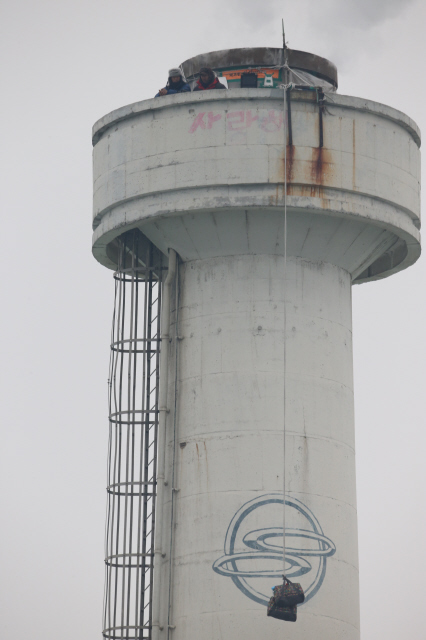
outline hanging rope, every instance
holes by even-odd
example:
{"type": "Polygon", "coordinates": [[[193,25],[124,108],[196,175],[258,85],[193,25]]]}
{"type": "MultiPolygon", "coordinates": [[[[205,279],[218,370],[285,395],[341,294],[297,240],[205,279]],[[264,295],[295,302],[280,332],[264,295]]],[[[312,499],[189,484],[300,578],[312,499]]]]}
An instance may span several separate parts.
{"type": "Polygon", "coordinates": [[[283,579],[285,583],[286,561],[286,542],[285,538],[286,522],[285,497],[286,493],[286,324],[286,320],[287,255],[287,129],[287,92],[289,88],[290,70],[288,63],[288,51],[285,40],[284,20],[282,20],[283,52],[284,62],[283,73],[283,119],[284,141],[284,218],[283,241],[284,262],[283,277],[284,290],[283,299],[283,579]]]}
{"type": "MultiPolygon", "coordinates": [[[[287,116],[288,111],[287,102],[287,97],[290,101],[290,97],[288,94],[294,86],[290,81],[292,73],[301,80],[305,85],[310,86],[305,80],[291,69],[288,64],[288,51],[285,43],[284,28],[283,23],[283,40],[284,62],[282,68],[284,77],[283,91],[283,117],[284,139],[284,176],[283,180],[284,190],[284,221],[283,240],[284,264],[283,271],[284,291],[283,302],[284,306],[283,315],[283,332],[284,336],[283,343],[283,466],[284,464],[283,473],[283,575],[284,583],[286,580],[285,574],[286,568],[286,542],[285,538],[286,522],[285,495],[286,497],[286,375],[287,365],[286,361],[287,323],[286,305],[287,293],[287,138],[289,134],[287,116]]],[[[322,137],[322,126],[320,126],[321,132],[321,139],[322,137]]],[[[319,145],[322,146],[322,138],[319,145]]],[[[312,87],[317,90],[318,95],[318,88],[312,87]]]]}
{"type": "MultiPolygon", "coordinates": [[[[286,304],[287,300],[287,139],[289,127],[286,119],[287,113],[287,99],[291,99],[289,93],[293,86],[289,81],[289,69],[286,57],[283,69],[285,74],[285,81],[283,85],[283,101],[284,157],[284,176],[283,180],[284,192],[284,210],[283,251],[284,256],[283,279],[284,286],[283,303],[283,554],[282,558],[283,566],[283,584],[275,586],[267,610],[267,615],[285,621],[295,622],[297,618],[297,605],[304,602],[305,596],[300,584],[290,582],[286,576],[286,511],[285,507],[286,485],[286,379],[287,364],[286,362],[287,320],[286,304]]],[[[284,55],[286,56],[286,50],[284,47],[284,55]]]]}
{"type": "MultiPolygon", "coordinates": [[[[299,583],[292,583],[286,576],[286,461],[286,425],[287,409],[286,405],[287,353],[287,312],[286,308],[287,298],[287,243],[288,239],[287,212],[287,136],[289,144],[292,144],[291,136],[290,111],[290,91],[296,86],[290,83],[291,73],[288,63],[288,53],[285,41],[284,26],[283,22],[283,50],[284,58],[282,67],[284,84],[279,87],[283,89],[283,119],[284,141],[284,172],[283,181],[284,193],[284,203],[283,254],[284,259],[283,272],[283,283],[284,287],[283,300],[283,515],[283,552],[282,556],[283,568],[283,584],[273,587],[273,595],[268,603],[267,615],[281,620],[295,622],[297,618],[297,605],[303,603],[305,599],[303,588],[299,583]]],[[[302,88],[296,85],[297,90],[302,88]]],[[[316,89],[309,86],[308,89],[316,89]]]]}
{"type": "Polygon", "coordinates": [[[283,272],[284,290],[283,303],[284,307],[283,312],[283,390],[283,577],[285,580],[286,544],[285,536],[286,522],[285,497],[286,493],[286,323],[286,301],[287,271],[287,123],[286,119],[287,107],[287,94],[288,86],[286,83],[283,87],[284,98],[283,103],[284,112],[283,116],[284,136],[284,230],[283,234],[284,256],[284,267],[283,272]]]}

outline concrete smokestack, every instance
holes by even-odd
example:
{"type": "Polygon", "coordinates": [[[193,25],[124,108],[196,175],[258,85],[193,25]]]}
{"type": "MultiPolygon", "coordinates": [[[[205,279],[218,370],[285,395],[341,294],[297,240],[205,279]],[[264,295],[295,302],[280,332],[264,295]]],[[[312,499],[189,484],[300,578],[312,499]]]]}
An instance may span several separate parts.
{"type": "Polygon", "coordinates": [[[133,229],[162,256],[163,269],[171,248],[179,257],[171,301],[165,441],[165,483],[156,512],[157,535],[154,577],[159,589],[148,622],[135,624],[135,635],[117,637],[199,640],[274,639],[359,640],[358,565],[354,435],[351,285],[386,277],[413,264],[420,255],[420,132],[408,116],[385,105],[336,93],[338,72],[329,61],[303,52],[289,50],[290,105],[284,113],[282,51],[264,48],[212,52],[187,61],[181,67],[192,82],[200,66],[210,66],[227,81],[228,89],[166,96],[129,105],[102,118],[94,127],[94,255],[103,265],[117,270],[117,240],[133,229]],[[267,618],[265,606],[281,575],[283,487],[283,308],[287,313],[287,397],[286,512],[287,576],[301,583],[307,596],[294,625],[267,618]],[[283,210],[286,197],[288,216],[287,281],[283,280],[283,210]],[[241,75],[247,71],[257,74],[257,88],[241,88],[241,75]]]}

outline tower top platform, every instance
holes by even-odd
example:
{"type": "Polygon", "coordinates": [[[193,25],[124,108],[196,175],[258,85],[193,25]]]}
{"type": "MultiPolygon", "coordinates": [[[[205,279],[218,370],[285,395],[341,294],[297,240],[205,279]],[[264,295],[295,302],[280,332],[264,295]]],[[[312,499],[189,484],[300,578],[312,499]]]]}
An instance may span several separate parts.
{"type": "MultiPolygon", "coordinates": [[[[210,67],[220,75],[229,78],[230,84],[240,77],[241,73],[250,70],[276,70],[275,76],[278,81],[282,80],[281,71],[284,64],[284,52],[282,48],[258,47],[254,48],[241,48],[222,50],[201,54],[185,61],[181,66],[187,78],[192,81],[201,67],[210,67]]],[[[326,59],[310,53],[297,50],[287,49],[288,64],[290,68],[300,72],[309,74],[313,81],[321,80],[332,89],[337,89],[338,83],[337,69],[333,63],[326,59]]]]}

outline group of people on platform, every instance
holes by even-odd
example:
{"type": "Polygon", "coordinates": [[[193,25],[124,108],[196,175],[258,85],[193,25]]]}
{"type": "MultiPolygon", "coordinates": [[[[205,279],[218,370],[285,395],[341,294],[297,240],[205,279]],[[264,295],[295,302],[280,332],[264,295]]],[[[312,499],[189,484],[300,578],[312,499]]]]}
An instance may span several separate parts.
{"type": "MultiPolygon", "coordinates": [[[[169,74],[168,81],[165,87],[159,90],[155,97],[179,93],[190,92],[191,88],[187,82],[182,70],[178,68],[169,69],[169,74]]],[[[217,89],[227,89],[219,80],[212,69],[207,67],[202,67],[199,72],[199,77],[192,91],[197,91],[217,89]]]]}

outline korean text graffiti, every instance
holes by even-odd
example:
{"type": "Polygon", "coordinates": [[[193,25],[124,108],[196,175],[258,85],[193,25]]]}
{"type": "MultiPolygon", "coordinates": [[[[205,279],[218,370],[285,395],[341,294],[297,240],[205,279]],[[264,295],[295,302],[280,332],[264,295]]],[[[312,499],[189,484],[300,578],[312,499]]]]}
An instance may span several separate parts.
{"type": "MultiPolygon", "coordinates": [[[[271,133],[279,131],[283,125],[283,115],[281,111],[271,110],[260,112],[249,110],[226,112],[225,125],[227,131],[243,131],[249,129],[255,123],[260,130],[271,133]]],[[[194,133],[199,129],[205,130],[212,129],[215,123],[222,119],[222,114],[216,114],[211,111],[207,112],[200,112],[195,118],[189,129],[189,133],[194,133]]]]}

